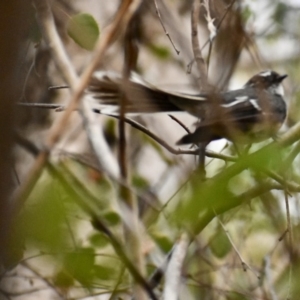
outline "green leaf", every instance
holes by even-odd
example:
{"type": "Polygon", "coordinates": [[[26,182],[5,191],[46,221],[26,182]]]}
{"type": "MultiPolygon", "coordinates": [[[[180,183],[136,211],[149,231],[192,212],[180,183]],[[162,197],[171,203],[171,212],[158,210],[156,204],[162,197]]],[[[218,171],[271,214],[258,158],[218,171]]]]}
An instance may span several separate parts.
{"type": "Polygon", "coordinates": [[[72,253],[67,253],[64,258],[64,265],[66,272],[72,276],[81,283],[88,286],[92,283],[94,277],[95,255],[93,248],[82,248],[77,251],[72,253]]]}
{"type": "Polygon", "coordinates": [[[108,212],[104,212],[102,216],[105,220],[109,226],[114,226],[119,224],[120,222],[120,218],[119,214],[115,213],[117,212],[111,211],[106,211],[108,212]]]}
{"type": "Polygon", "coordinates": [[[161,233],[155,232],[151,234],[152,237],[162,250],[166,253],[167,253],[172,249],[173,243],[170,238],[166,235],[161,233]]]}
{"type": "Polygon", "coordinates": [[[87,50],[93,50],[94,47],[99,37],[100,33],[98,25],[94,18],[89,14],[81,13],[71,17],[69,21],[67,26],[67,30],[69,35],[78,45],[87,50]]]}
{"type": "Polygon", "coordinates": [[[95,276],[97,279],[104,280],[108,280],[114,278],[116,274],[117,268],[112,266],[113,267],[110,267],[102,265],[96,265],[94,268],[95,276]]]}
{"type": "Polygon", "coordinates": [[[70,240],[67,223],[72,221],[68,219],[66,223],[66,216],[68,215],[68,211],[73,207],[70,201],[66,206],[66,201],[69,197],[65,190],[61,188],[60,184],[56,181],[49,181],[44,185],[42,184],[38,186],[32,194],[28,202],[31,203],[26,208],[18,221],[19,228],[28,242],[39,247],[43,250],[58,251],[67,246],[70,240]]]}
{"type": "Polygon", "coordinates": [[[156,56],[161,59],[164,60],[168,59],[170,57],[170,53],[169,49],[163,46],[160,46],[152,44],[149,46],[150,51],[156,56]]]}
{"type": "Polygon", "coordinates": [[[245,296],[241,293],[235,292],[236,291],[231,291],[227,293],[227,295],[226,299],[231,300],[248,300],[249,298],[245,296]]]}
{"type": "Polygon", "coordinates": [[[71,287],[74,285],[74,281],[72,277],[72,276],[63,270],[61,270],[56,274],[54,276],[53,281],[55,285],[55,286],[66,289],[71,287]]]}
{"type": "Polygon", "coordinates": [[[218,232],[217,232],[215,236],[212,239],[210,245],[211,250],[214,255],[218,258],[222,258],[226,256],[232,248],[232,247],[228,239],[228,238],[223,230],[222,230],[218,232]]]}
{"type": "Polygon", "coordinates": [[[93,233],[89,238],[91,244],[96,247],[101,248],[105,247],[109,244],[109,240],[108,239],[104,234],[100,233],[93,233]]]}

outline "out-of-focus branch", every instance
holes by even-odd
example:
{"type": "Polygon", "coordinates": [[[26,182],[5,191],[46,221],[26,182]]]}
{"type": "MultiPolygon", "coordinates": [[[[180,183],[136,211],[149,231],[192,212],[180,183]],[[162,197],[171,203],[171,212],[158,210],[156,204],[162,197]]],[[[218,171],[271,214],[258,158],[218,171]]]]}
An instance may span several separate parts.
{"type": "Polygon", "coordinates": [[[207,69],[209,68],[209,64],[212,51],[212,47],[213,43],[214,40],[217,35],[217,29],[215,25],[214,24],[215,19],[211,17],[209,2],[209,0],[203,0],[203,2],[202,4],[206,10],[206,14],[205,16],[207,23],[207,27],[210,33],[209,39],[210,41],[209,51],[207,61],[207,69]]]}
{"type": "Polygon", "coordinates": [[[180,53],[180,51],[176,48],[174,43],[170,36],[169,32],[166,29],[161,17],[160,11],[158,7],[157,0],[152,0],[154,1],[156,13],[158,17],[163,29],[165,33],[172,45],[172,46],[176,52],[177,55],[181,54],[180,53]]]}
{"type": "MultiPolygon", "coordinates": [[[[73,90],[73,96],[63,115],[54,123],[50,130],[46,143],[46,149],[40,153],[31,169],[28,173],[27,177],[20,189],[16,192],[15,197],[19,207],[22,205],[22,200],[27,198],[39,177],[53,147],[59,139],[62,134],[70,116],[73,110],[77,108],[86,86],[92,74],[96,68],[99,62],[103,57],[106,50],[111,44],[119,33],[121,28],[126,28],[138,2],[134,0],[126,0],[128,1],[123,1],[115,17],[113,22],[107,30],[107,31],[103,33],[96,46],[95,54],[91,62],[87,67],[80,80],[76,79],[76,75],[73,70],[68,73],[67,69],[63,73],[70,82],[67,82],[73,90]]],[[[48,2],[36,0],[34,2],[39,16],[42,23],[43,34],[48,37],[51,42],[57,42],[57,44],[52,44],[51,49],[63,48],[60,40],[56,38],[52,39],[51,34],[55,34],[57,37],[57,32],[53,30],[54,26],[53,18],[50,11],[48,2]],[[53,29],[48,28],[49,26],[53,29]]],[[[112,177],[119,177],[119,172],[116,164],[113,165],[108,172],[112,177]]],[[[53,50],[53,57],[56,62],[56,55],[60,55],[62,51],[53,50]]],[[[73,69],[71,64],[66,62],[64,66],[68,68],[73,69]]],[[[64,59],[68,60],[67,56],[63,54],[59,58],[60,60],[64,59]]],[[[107,158],[103,157],[101,158],[104,160],[107,158]]]]}
{"type": "MultiPolygon", "coordinates": [[[[80,187],[78,181],[64,164],[60,164],[63,172],[56,167],[49,163],[46,164],[47,168],[50,173],[53,177],[58,178],[70,195],[74,195],[74,199],[76,199],[79,206],[92,218],[95,228],[100,231],[107,235],[110,240],[113,247],[115,251],[134,278],[138,284],[140,284],[148,294],[151,299],[156,300],[156,296],[153,291],[153,288],[146,280],[136,267],[134,263],[132,263],[125,252],[123,247],[118,239],[110,230],[100,218],[97,212],[99,207],[99,203],[90,193],[90,192],[81,186],[80,187]]],[[[28,151],[31,155],[37,156],[40,151],[34,144],[20,136],[16,133],[16,138],[18,143],[28,151]]]]}
{"type": "Polygon", "coordinates": [[[189,243],[188,238],[186,234],[182,234],[180,238],[176,244],[174,249],[166,271],[165,281],[165,285],[163,295],[163,300],[177,300],[178,298],[181,280],[181,272],[183,264],[186,254],[189,243]]]}
{"type": "Polygon", "coordinates": [[[198,69],[199,74],[198,81],[198,85],[201,93],[202,92],[208,89],[207,73],[207,68],[201,52],[200,43],[198,37],[198,26],[200,11],[201,6],[200,1],[201,0],[194,0],[192,8],[191,23],[191,31],[192,47],[194,55],[194,58],[196,62],[198,69]]]}
{"type": "MultiPolygon", "coordinates": [[[[125,248],[111,231],[105,224],[101,219],[97,213],[97,211],[93,205],[91,207],[90,202],[84,201],[85,197],[75,197],[79,201],[78,203],[89,215],[92,218],[94,227],[98,230],[104,233],[109,239],[116,253],[129,271],[135,280],[147,293],[151,299],[156,300],[156,296],[154,293],[152,288],[140,272],[139,270],[125,252],[125,248]]],[[[66,185],[72,194],[76,191],[71,187],[75,184],[69,184],[68,179],[62,176],[62,172],[59,172],[55,167],[51,165],[50,170],[53,175],[59,178],[60,181],[64,183],[65,187],[66,185]]],[[[65,175],[69,171],[65,170],[65,175]]]]}
{"type": "Polygon", "coordinates": [[[255,276],[259,278],[259,276],[255,270],[247,263],[245,261],[242,256],[240,252],[234,243],[228,231],[225,226],[222,222],[220,218],[217,217],[218,221],[226,235],[229,241],[233,248],[240,260],[242,267],[244,271],[247,271],[247,269],[251,270],[254,274],[255,276]]]}
{"type": "MultiPolygon", "coordinates": [[[[195,60],[198,68],[198,82],[199,92],[203,92],[207,91],[209,87],[208,83],[207,72],[207,67],[202,55],[201,51],[200,44],[198,37],[198,25],[200,13],[201,3],[200,5],[200,0],[194,0],[192,8],[191,21],[191,31],[192,47],[194,55],[195,60]]],[[[198,169],[200,174],[202,178],[205,178],[206,171],[205,170],[205,152],[206,144],[202,142],[199,146],[199,165],[198,169]]]]}
{"type": "MultiPolygon", "coordinates": [[[[121,175],[121,178],[126,184],[131,185],[131,180],[127,156],[126,123],[125,122],[126,107],[127,97],[130,97],[130,93],[127,89],[131,72],[136,70],[139,51],[138,44],[138,28],[140,25],[140,16],[136,10],[127,27],[124,36],[124,61],[122,87],[124,92],[121,96],[120,101],[120,116],[118,124],[119,139],[118,148],[118,158],[121,175]]],[[[124,208],[121,205],[121,211],[124,211],[126,207],[130,213],[125,221],[130,221],[131,226],[124,226],[126,248],[129,254],[131,261],[134,262],[136,267],[140,274],[144,275],[146,270],[144,255],[142,248],[142,228],[139,223],[139,214],[137,198],[130,188],[120,185],[119,192],[119,199],[125,203],[124,208]]],[[[139,283],[134,282],[132,290],[133,290],[133,298],[136,299],[146,300],[147,296],[144,290],[139,283]]],[[[138,8],[142,1],[143,0],[139,0],[136,9],[138,8]]]]}

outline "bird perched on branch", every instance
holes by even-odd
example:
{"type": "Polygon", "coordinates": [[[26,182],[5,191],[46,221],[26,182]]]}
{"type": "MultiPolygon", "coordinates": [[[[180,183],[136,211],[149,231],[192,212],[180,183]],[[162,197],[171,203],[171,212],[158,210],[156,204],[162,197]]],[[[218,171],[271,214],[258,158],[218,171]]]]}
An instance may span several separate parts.
{"type": "Polygon", "coordinates": [[[176,144],[207,143],[221,138],[225,138],[235,142],[252,142],[259,141],[275,136],[285,119],[287,112],[283,88],[281,83],[288,75],[281,75],[274,71],[268,70],[259,73],[248,80],[246,84],[240,89],[223,92],[212,91],[208,93],[195,95],[162,90],[146,82],[134,73],[128,80],[123,80],[121,76],[108,72],[95,72],[87,91],[95,98],[99,100],[99,107],[98,112],[106,114],[118,114],[121,96],[124,100],[125,112],[131,114],[184,111],[200,119],[196,129],[194,133],[185,135],[176,144]]]}

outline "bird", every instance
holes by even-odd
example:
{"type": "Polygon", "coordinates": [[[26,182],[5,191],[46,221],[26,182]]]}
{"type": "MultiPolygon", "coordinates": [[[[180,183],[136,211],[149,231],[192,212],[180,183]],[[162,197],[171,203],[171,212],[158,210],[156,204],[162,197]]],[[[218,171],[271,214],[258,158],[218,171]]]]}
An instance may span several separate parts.
{"type": "Polygon", "coordinates": [[[87,93],[97,100],[98,104],[97,112],[105,114],[118,114],[120,101],[123,96],[125,107],[125,112],[129,114],[135,114],[165,112],[186,112],[198,118],[197,126],[194,132],[184,135],[177,143],[178,145],[185,144],[197,144],[201,143],[208,144],[212,141],[223,138],[238,143],[249,143],[262,141],[275,136],[286,119],[287,109],[282,82],[288,75],[286,74],[281,75],[273,70],[264,70],[253,76],[239,89],[220,92],[213,90],[206,93],[190,94],[160,89],[142,79],[138,74],[132,73],[129,79],[123,80],[122,76],[114,72],[102,71],[95,72],[87,88],[87,93]]]}

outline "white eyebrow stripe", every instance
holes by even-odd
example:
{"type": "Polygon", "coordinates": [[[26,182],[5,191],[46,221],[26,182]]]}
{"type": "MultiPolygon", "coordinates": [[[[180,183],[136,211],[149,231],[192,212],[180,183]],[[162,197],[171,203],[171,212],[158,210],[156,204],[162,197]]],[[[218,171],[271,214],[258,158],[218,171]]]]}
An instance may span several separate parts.
{"type": "Polygon", "coordinates": [[[266,77],[271,75],[271,71],[269,70],[259,73],[260,76],[265,77],[266,77]]]}
{"type": "Polygon", "coordinates": [[[262,111],[261,107],[258,105],[258,103],[256,99],[250,99],[249,101],[253,106],[253,107],[259,111],[262,111]]]}
{"type": "Polygon", "coordinates": [[[234,101],[228,104],[223,104],[220,106],[227,108],[227,107],[231,107],[240,103],[244,102],[248,100],[248,96],[242,96],[234,98],[237,100],[235,101],[234,101]]]}

